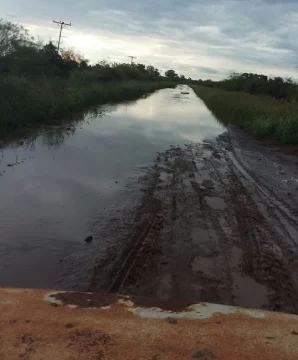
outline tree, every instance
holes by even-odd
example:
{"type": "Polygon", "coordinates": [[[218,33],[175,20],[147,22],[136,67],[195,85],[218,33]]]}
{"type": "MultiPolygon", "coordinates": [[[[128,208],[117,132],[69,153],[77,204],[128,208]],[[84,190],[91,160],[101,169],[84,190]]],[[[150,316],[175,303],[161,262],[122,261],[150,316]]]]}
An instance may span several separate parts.
{"type": "Polygon", "coordinates": [[[155,68],[154,73],[155,76],[161,76],[159,69],[155,68]]]}
{"type": "Polygon", "coordinates": [[[165,72],[165,76],[169,79],[173,81],[177,80],[179,78],[175,71],[176,70],[168,70],[165,72]]]}
{"type": "Polygon", "coordinates": [[[15,51],[17,47],[30,45],[33,38],[30,38],[28,32],[21,25],[10,23],[12,22],[7,22],[0,18],[0,57],[4,57],[9,55],[15,51]]]}
{"type": "Polygon", "coordinates": [[[150,76],[159,77],[160,75],[160,73],[158,69],[151,65],[148,65],[146,68],[146,70],[150,76]]]}
{"type": "Polygon", "coordinates": [[[294,84],[294,82],[292,78],[293,77],[286,77],[285,80],[286,83],[290,84],[294,84]]]}
{"type": "Polygon", "coordinates": [[[82,55],[76,52],[72,49],[66,49],[68,50],[62,49],[61,50],[61,58],[65,61],[69,62],[73,62],[80,65],[81,61],[85,60],[82,55]]]}
{"type": "Polygon", "coordinates": [[[81,54],[76,52],[72,49],[68,49],[68,50],[61,49],[60,53],[62,62],[61,66],[63,70],[67,73],[68,73],[77,69],[86,69],[87,67],[88,60],[84,59],[82,55],[81,54]],[[82,63],[82,68],[81,66],[82,63]]]}
{"type": "Polygon", "coordinates": [[[146,71],[145,65],[143,64],[138,63],[137,65],[133,64],[132,65],[136,67],[139,71],[143,72],[146,71]]]}
{"type": "Polygon", "coordinates": [[[105,59],[100,61],[95,65],[95,67],[98,66],[105,67],[109,67],[109,63],[108,60],[105,59]]]}
{"type": "Polygon", "coordinates": [[[151,75],[156,75],[154,74],[155,70],[154,66],[150,65],[149,64],[146,68],[147,72],[151,75]]]}
{"type": "Polygon", "coordinates": [[[81,70],[85,70],[88,69],[89,65],[88,64],[88,60],[82,60],[80,63],[80,68],[81,70]]]}

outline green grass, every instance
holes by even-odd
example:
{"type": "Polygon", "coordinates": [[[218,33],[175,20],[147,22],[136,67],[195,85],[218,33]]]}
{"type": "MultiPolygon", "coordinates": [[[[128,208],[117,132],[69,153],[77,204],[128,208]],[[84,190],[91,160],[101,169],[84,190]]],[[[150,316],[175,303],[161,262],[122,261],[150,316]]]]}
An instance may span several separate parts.
{"type": "Polygon", "coordinates": [[[124,81],[109,83],[105,83],[94,81],[81,81],[74,77],[70,79],[50,79],[46,78],[33,81],[19,77],[9,76],[0,80],[0,137],[4,138],[9,137],[22,136],[39,127],[59,123],[59,118],[64,118],[72,114],[77,111],[85,109],[89,106],[137,99],[145,94],[150,93],[158,89],[176,86],[171,82],[147,81],[124,81]]]}
{"type": "Polygon", "coordinates": [[[233,123],[248,133],[260,139],[266,139],[287,144],[298,144],[298,104],[295,102],[280,101],[269,97],[261,97],[239,92],[229,92],[219,89],[200,86],[192,86],[196,94],[204,101],[207,106],[219,120],[225,124],[233,123]]]}

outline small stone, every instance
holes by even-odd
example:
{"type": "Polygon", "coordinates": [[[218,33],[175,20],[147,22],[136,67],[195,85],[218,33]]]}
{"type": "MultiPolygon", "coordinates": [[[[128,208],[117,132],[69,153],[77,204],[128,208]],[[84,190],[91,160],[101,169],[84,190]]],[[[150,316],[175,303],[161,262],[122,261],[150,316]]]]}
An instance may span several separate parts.
{"type": "Polygon", "coordinates": [[[293,330],[295,331],[292,331],[293,336],[294,335],[298,335],[298,331],[297,330],[293,330]]]}
{"type": "Polygon", "coordinates": [[[87,306],[90,307],[94,306],[94,304],[92,300],[90,299],[88,299],[87,302],[87,306]]]}
{"type": "Polygon", "coordinates": [[[198,351],[194,353],[193,353],[191,357],[193,358],[197,358],[203,360],[211,360],[216,359],[216,356],[211,352],[205,349],[203,350],[198,351]]]}
{"type": "Polygon", "coordinates": [[[168,323],[173,324],[177,324],[177,320],[173,318],[169,317],[170,318],[167,318],[168,323]]]}
{"type": "Polygon", "coordinates": [[[70,329],[74,327],[75,326],[71,323],[68,323],[64,326],[68,329],[70,329]]]}

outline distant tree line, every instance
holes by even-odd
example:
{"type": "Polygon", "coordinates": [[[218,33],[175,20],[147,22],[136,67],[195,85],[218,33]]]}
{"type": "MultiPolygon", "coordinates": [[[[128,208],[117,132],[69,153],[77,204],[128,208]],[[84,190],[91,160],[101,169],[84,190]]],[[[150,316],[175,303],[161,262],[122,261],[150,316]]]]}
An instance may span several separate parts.
{"type": "Polygon", "coordinates": [[[198,80],[193,83],[213,88],[219,88],[230,91],[239,91],[244,92],[255,95],[268,95],[273,97],[277,99],[294,100],[298,100],[298,87],[291,78],[284,79],[280,77],[275,77],[271,78],[265,75],[256,74],[250,73],[241,73],[243,74],[234,73],[226,79],[221,81],[203,80],[198,80]]]}

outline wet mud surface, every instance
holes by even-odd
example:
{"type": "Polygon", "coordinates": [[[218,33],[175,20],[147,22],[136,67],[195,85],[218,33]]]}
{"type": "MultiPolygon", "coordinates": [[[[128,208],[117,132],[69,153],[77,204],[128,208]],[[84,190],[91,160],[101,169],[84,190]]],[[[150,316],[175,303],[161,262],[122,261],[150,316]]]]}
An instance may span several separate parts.
{"type": "Polygon", "coordinates": [[[142,201],[131,215],[130,222],[121,226],[121,231],[115,227],[109,229],[105,236],[117,236],[118,241],[105,260],[100,261],[93,269],[89,291],[141,296],[165,300],[200,302],[209,302],[298,313],[298,182],[297,159],[272,148],[264,148],[235,129],[230,129],[212,141],[171,147],[158,155],[154,163],[139,180],[143,193],[142,201]]]}

